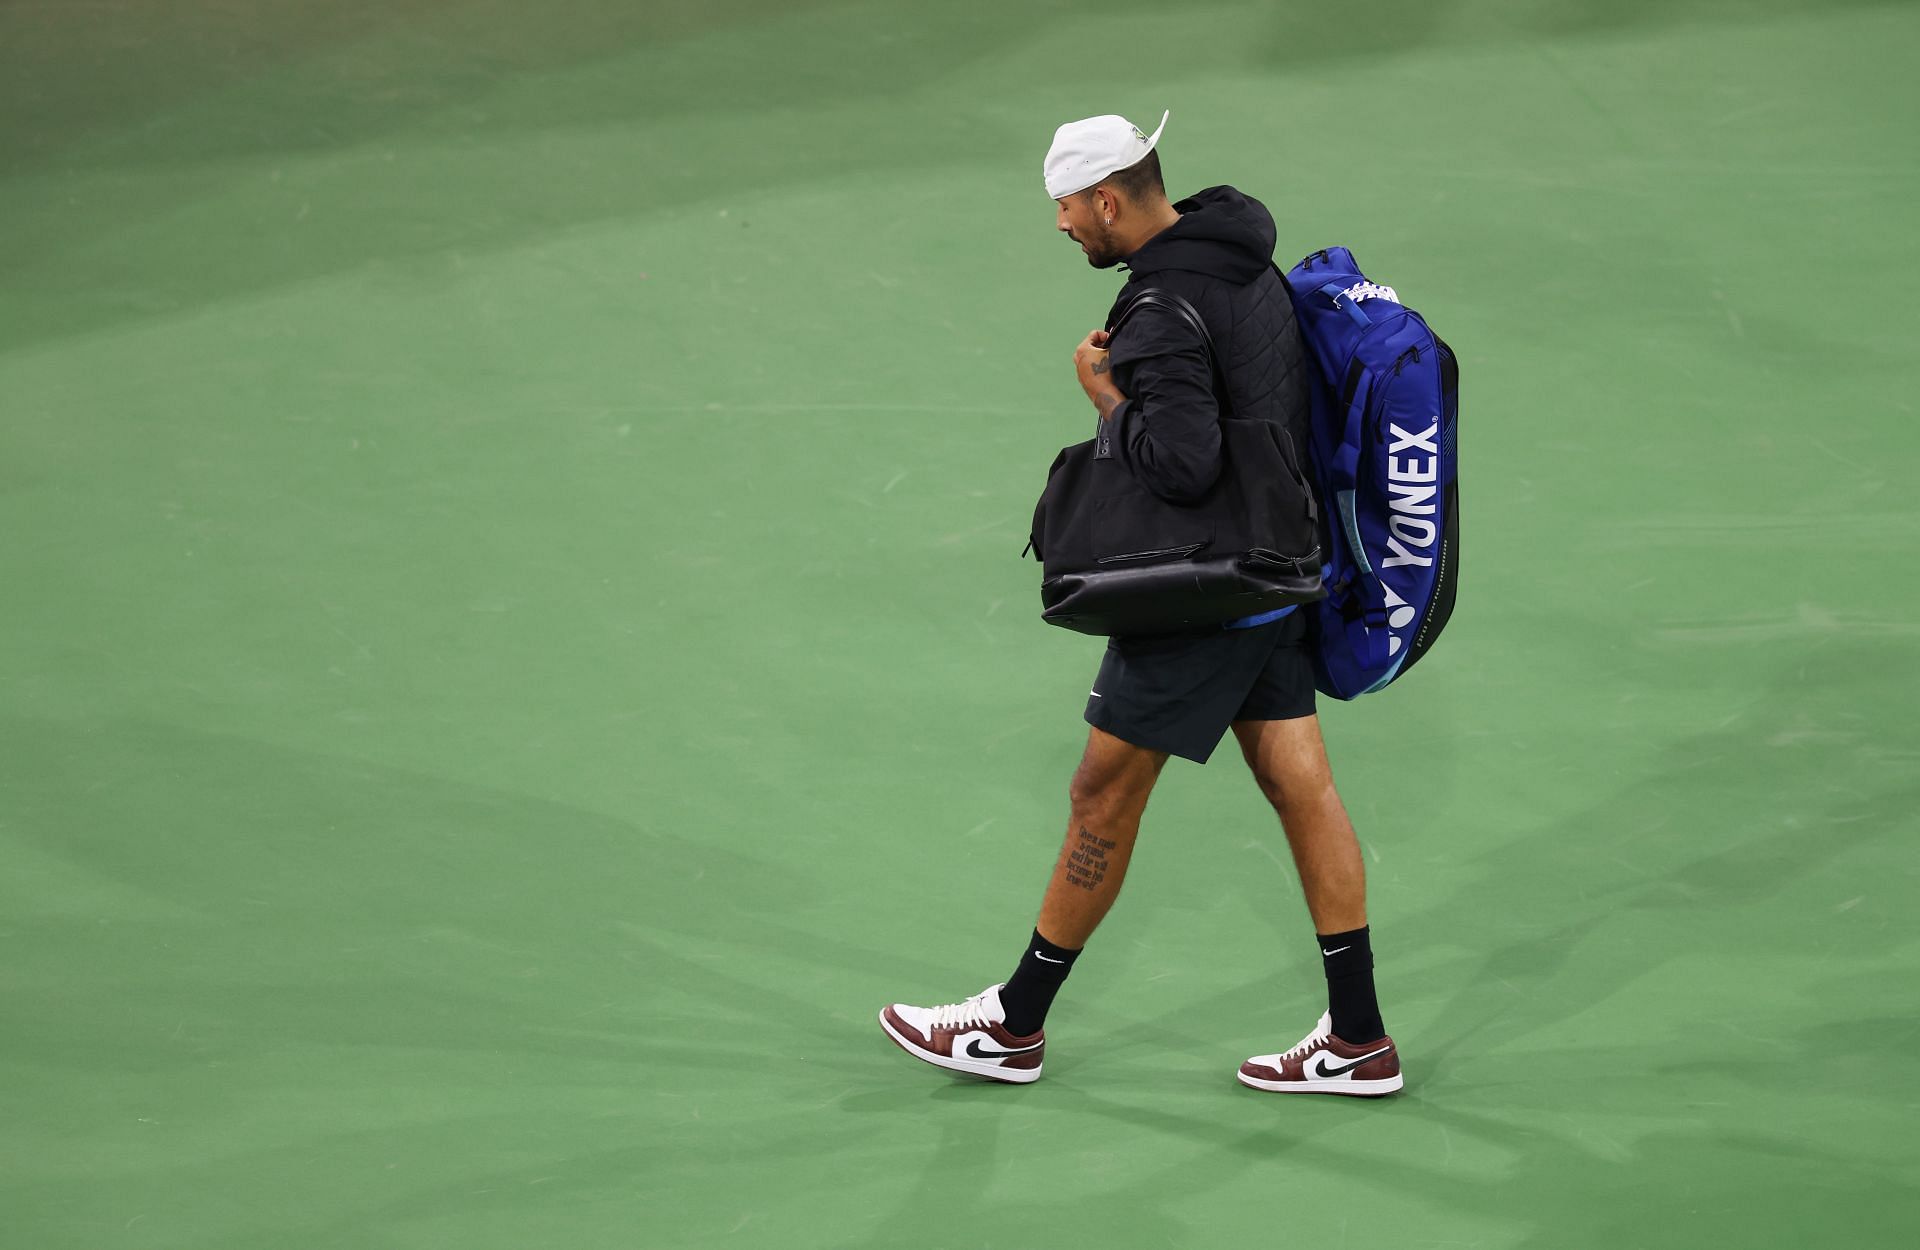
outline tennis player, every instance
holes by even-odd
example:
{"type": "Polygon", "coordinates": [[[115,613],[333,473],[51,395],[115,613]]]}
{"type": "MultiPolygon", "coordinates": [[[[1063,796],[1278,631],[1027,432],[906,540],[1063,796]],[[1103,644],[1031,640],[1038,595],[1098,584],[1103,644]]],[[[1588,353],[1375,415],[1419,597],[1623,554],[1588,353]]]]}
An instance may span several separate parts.
{"type": "MultiPolygon", "coordinates": [[[[1315,683],[1303,617],[1291,608],[1177,635],[1111,638],[1084,711],[1090,738],[1070,786],[1071,819],[1033,931],[1010,978],[960,1002],[937,1006],[888,1005],[879,1016],[885,1033],[910,1055],[941,1068],[1003,1082],[1028,1083],[1042,1076],[1049,1008],[1121,888],[1150,793],[1170,755],[1204,764],[1229,730],[1284,829],[1319,941],[1329,1009],[1303,1039],[1286,1051],[1249,1057],[1237,1070],[1240,1083],[1261,1091],[1384,1096],[1402,1088],[1401,1062],[1376,1005],[1361,849],[1333,779],[1315,712],[1315,683]]],[[[1201,500],[1221,472],[1221,412],[1281,424],[1299,449],[1307,444],[1311,368],[1282,278],[1271,264],[1277,234],[1271,215],[1259,202],[1225,185],[1170,204],[1156,148],[1167,122],[1150,135],[1112,114],[1059,126],[1043,166],[1046,189],[1056,206],[1056,226],[1098,269],[1129,269],[1115,312],[1145,283],[1179,295],[1200,312],[1219,355],[1218,375],[1196,331],[1158,308],[1131,317],[1116,342],[1094,329],[1073,352],[1079,383],[1098,412],[1103,440],[1141,483],[1164,499],[1181,504],[1201,500]]]]}

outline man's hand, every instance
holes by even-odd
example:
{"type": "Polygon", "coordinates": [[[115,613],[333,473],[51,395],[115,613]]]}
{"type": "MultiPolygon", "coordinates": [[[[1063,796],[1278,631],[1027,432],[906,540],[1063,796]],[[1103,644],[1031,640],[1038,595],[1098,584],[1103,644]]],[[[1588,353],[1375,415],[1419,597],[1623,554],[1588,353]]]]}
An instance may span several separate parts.
{"type": "Polygon", "coordinates": [[[1074,356],[1076,371],[1081,385],[1098,410],[1103,421],[1126,398],[1115,386],[1110,375],[1108,345],[1111,338],[1105,330],[1095,329],[1077,347],[1074,356]]]}

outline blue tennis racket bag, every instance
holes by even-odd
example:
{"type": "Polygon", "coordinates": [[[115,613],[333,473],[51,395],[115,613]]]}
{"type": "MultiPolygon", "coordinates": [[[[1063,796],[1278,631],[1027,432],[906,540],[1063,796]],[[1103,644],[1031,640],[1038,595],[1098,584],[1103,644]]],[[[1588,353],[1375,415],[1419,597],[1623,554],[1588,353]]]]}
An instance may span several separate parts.
{"type": "Polygon", "coordinates": [[[1459,553],[1457,478],[1457,366],[1451,350],[1391,288],[1367,279],[1347,248],[1333,247],[1309,255],[1285,275],[1303,337],[1319,367],[1321,385],[1312,386],[1312,458],[1316,485],[1330,532],[1324,574],[1328,597],[1304,607],[1314,631],[1318,690],[1346,701],[1386,687],[1426,655],[1451,615],[1455,600],[1459,553]]]}

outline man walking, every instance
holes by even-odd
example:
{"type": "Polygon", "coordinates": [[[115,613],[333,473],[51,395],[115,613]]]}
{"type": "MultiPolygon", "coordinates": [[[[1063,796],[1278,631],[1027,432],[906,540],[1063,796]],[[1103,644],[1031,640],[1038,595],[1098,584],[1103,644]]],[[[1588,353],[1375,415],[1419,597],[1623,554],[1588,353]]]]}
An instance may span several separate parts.
{"type": "MultiPolygon", "coordinates": [[[[1265,1091],[1382,1095],[1402,1088],[1399,1058],[1375,1003],[1361,848],[1332,779],[1315,712],[1313,666],[1302,616],[1290,608],[1177,635],[1111,638],[1085,711],[1090,740],[1070,787],[1071,820],[1030,940],[1010,979],[961,1002],[928,1008],[893,1003],[879,1017],[887,1036],[909,1053],[939,1067],[1001,1081],[1029,1083],[1043,1073],[1045,1016],[1080,953],[1119,893],[1150,792],[1170,754],[1204,765],[1229,729],[1284,828],[1318,938],[1328,984],[1329,1012],[1289,1051],[1252,1057],[1237,1072],[1242,1084],[1265,1091]]],[[[1080,382],[1099,414],[1101,444],[1149,489],[1172,503],[1198,503],[1221,474],[1222,419],[1267,420],[1283,426],[1298,449],[1307,446],[1309,361],[1281,277],[1270,264],[1277,232],[1265,207],[1230,187],[1214,187],[1173,205],[1167,200],[1156,147],[1167,120],[1150,136],[1115,115],[1061,125],[1043,165],[1047,191],[1058,207],[1056,224],[1100,270],[1123,264],[1131,271],[1107,324],[1147,285],[1182,297],[1203,315],[1218,361],[1190,327],[1158,307],[1142,307],[1113,337],[1096,329],[1073,355],[1080,382]]]]}

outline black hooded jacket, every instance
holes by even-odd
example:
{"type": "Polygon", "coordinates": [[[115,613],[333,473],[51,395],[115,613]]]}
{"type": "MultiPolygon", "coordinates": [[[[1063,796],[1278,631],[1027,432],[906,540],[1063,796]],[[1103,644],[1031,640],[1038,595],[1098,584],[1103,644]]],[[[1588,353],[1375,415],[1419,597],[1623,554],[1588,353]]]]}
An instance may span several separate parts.
{"type": "Polygon", "coordinates": [[[1283,280],[1271,265],[1276,236],[1274,221],[1264,205],[1231,187],[1220,185],[1175,204],[1182,217],[1142,246],[1124,262],[1131,272],[1108,317],[1110,327],[1133,298],[1148,287],[1181,295],[1200,313],[1218,354],[1223,391],[1210,366],[1206,349],[1185,322],[1158,308],[1144,308],[1126,319],[1108,347],[1115,384],[1129,398],[1111,412],[1108,443],[1137,480],[1173,504],[1199,502],[1222,471],[1220,419],[1262,419],[1282,424],[1303,457],[1307,446],[1309,361],[1283,280]]]}

